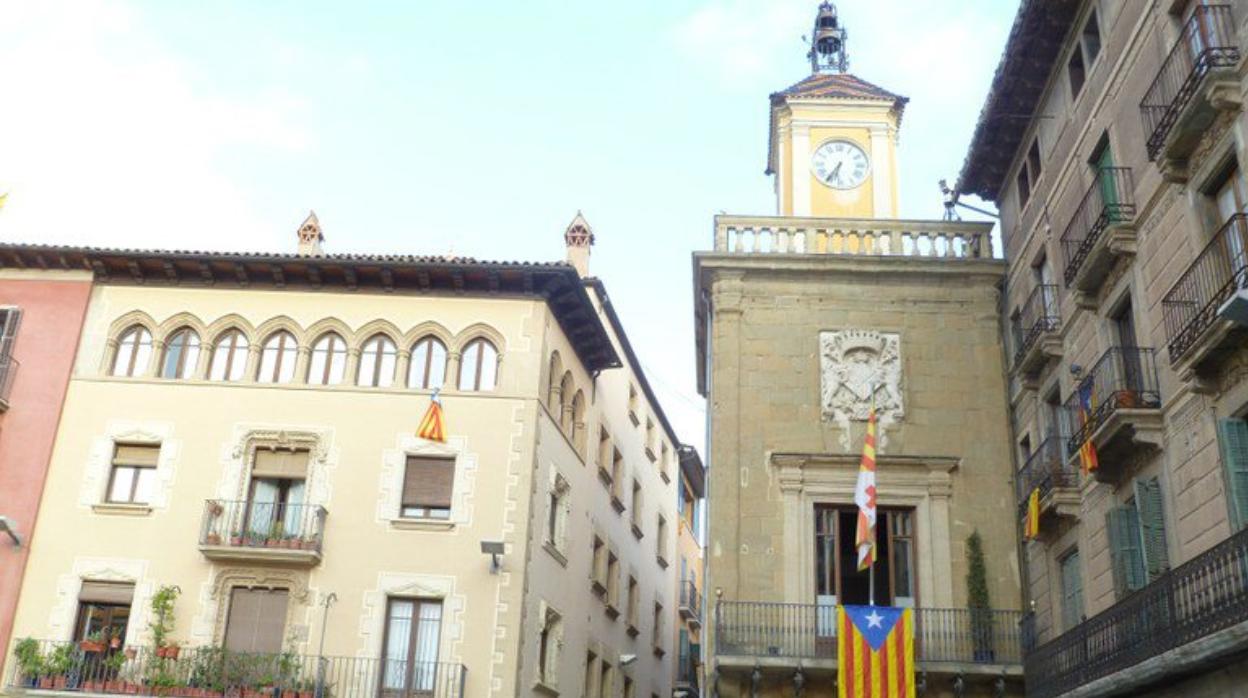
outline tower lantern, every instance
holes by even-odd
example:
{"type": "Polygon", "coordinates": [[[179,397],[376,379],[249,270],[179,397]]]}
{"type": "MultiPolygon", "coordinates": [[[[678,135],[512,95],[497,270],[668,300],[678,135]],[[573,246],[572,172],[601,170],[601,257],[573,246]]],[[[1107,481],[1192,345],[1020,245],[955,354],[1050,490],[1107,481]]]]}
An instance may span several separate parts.
{"type": "Polygon", "coordinates": [[[826,0],[819,5],[811,38],[811,48],[808,54],[813,73],[845,73],[849,67],[846,50],[847,31],[840,25],[835,4],[826,0]]]}

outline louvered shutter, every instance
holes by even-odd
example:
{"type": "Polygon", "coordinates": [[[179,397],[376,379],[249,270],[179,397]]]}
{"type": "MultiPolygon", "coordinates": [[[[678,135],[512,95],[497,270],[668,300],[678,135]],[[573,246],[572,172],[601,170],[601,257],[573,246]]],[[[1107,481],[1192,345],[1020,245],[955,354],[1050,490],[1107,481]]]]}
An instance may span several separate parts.
{"type": "Polygon", "coordinates": [[[1145,586],[1145,574],[1142,556],[1138,517],[1135,507],[1112,508],[1106,515],[1111,557],[1116,594],[1120,597],[1145,586]]]}
{"type": "Polygon", "coordinates": [[[0,309],[0,363],[4,363],[11,356],[13,347],[19,327],[21,318],[21,310],[13,307],[0,309]]]}
{"type": "Polygon", "coordinates": [[[1144,564],[1147,574],[1147,581],[1151,583],[1167,571],[1169,567],[1162,498],[1158,478],[1154,477],[1148,480],[1135,480],[1136,506],[1138,515],[1144,564]]]}
{"type": "Polygon", "coordinates": [[[283,589],[256,589],[234,588],[231,594],[231,601],[227,622],[225,644],[227,650],[239,652],[279,653],[282,649],[288,597],[288,592],[283,589]]]}
{"type": "Polygon", "coordinates": [[[409,456],[407,460],[402,503],[404,507],[439,508],[448,510],[451,506],[455,461],[449,458],[433,458],[409,456]]]}
{"type": "Polygon", "coordinates": [[[252,473],[253,477],[288,479],[303,479],[307,477],[308,468],[309,452],[305,450],[294,451],[259,449],[255,452],[252,473]]]}
{"type": "Polygon", "coordinates": [[[1218,431],[1223,463],[1226,470],[1227,489],[1233,527],[1237,530],[1248,525],[1248,421],[1241,419],[1225,419],[1218,422],[1218,431]]]}
{"type": "Polygon", "coordinates": [[[1083,615],[1082,580],[1079,555],[1077,551],[1067,556],[1061,563],[1063,630],[1068,631],[1080,623],[1083,615]]]}

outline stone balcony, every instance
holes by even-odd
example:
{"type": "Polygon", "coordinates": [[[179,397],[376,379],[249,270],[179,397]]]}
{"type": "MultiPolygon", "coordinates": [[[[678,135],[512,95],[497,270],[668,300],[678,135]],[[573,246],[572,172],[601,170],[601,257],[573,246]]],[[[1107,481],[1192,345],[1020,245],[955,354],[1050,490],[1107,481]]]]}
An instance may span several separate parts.
{"type": "Polygon", "coordinates": [[[814,218],[720,215],[715,217],[714,251],[718,253],[766,255],[835,255],[948,259],[993,258],[990,234],[993,225],[988,223],[890,219],[814,218]]]}
{"type": "Polygon", "coordinates": [[[225,562],[256,562],[310,568],[321,563],[326,511],[322,506],[297,503],[209,500],[205,504],[198,548],[207,559],[225,562]]]}

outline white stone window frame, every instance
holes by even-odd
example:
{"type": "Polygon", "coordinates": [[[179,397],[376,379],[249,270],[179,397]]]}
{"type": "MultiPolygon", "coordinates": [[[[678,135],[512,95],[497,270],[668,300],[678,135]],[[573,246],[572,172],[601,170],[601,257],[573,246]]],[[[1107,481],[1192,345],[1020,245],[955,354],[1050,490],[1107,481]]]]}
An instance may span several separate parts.
{"type": "Polygon", "coordinates": [[[534,689],[553,695],[559,695],[560,664],[565,646],[564,615],[545,600],[539,600],[537,617],[539,621],[537,628],[538,636],[535,640],[534,647],[537,655],[534,659],[536,674],[534,681],[534,689]],[[548,640],[546,662],[546,666],[541,665],[541,632],[547,628],[552,621],[552,614],[557,625],[548,640]]]}
{"type": "Polygon", "coordinates": [[[468,526],[472,520],[472,503],[479,458],[476,453],[468,451],[466,438],[452,436],[444,443],[426,440],[411,434],[401,433],[396,436],[395,448],[384,450],[376,517],[378,523],[392,530],[435,532],[452,530],[460,526],[468,526]],[[453,458],[455,462],[451,509],[448,519],[426,519],[406,518],[401,516],[401,502],[408,456],[453,458]]]}
{"type": "Polygon", "coordinates": [[[287,613],[284,623],[283,647],[287,652],[306,653],[309,648],[310,628],[319,606],[312,601],[320,598],[309,585],[309,573],[305,570],[273,568],[258,566],[230,566],[217,568],[212,575],[200,585],[196,602],[196,614],[191,617],[190,638],[193,644],[200,646],[221,645],[225,640],[230,600],[234,589],[286,589],[288,593],[287,613]]]}
{"type": "Polygon", "coordinates": [[[374,659],[385,656],[383,647],[388,600],[393,598],[438,600],[443,604],[437,656],[439,662],[462,663],[460,649],[464,639],[464,615],[467,604],[466,594],[456,592],[456,578],[451,576],[382,571],[378,573],[376,587],[364,591],[357,631],[362,641],[356,657],[374,659]]]}
{"type": "Polygon", "coordinates": [[[79,505],[101,515],[145,515],[169,509],[177,464],[182,448],[181,440],[173,438],[174,428],[171,422],[146,422],[116,420],[107,423],[103,433],[92,440],[80,488],[79,505]],[[159,448],[155,477],[156,481],[150,501],[143,504],[113,503],[106,501],[117,444],[154,446],[159,448]]]}
{"type": "Polygon", "coordinates": [[[78,614],[79,600],[82,585],[84,581],[128,583],[135,585],[124,645],[135,646],[145,643],[150,612],[150,600],[156,589],[156,584],[148,579],[149,561],[140,559],[79,556],[74,558],[71,571],[57,576],[55,586],[55,600],[49,612],[46,631],[33,636],[68,642],[73,639],[78,614]]]}
{"type": "Polygon", "coordinates": [[[542,528],[543,546],[562,566],[567,567],[569,548],[568,523],[571,519],[572,511],[571,485],[552,462],[548,469],[547,490],[543,510],[548,518],[550,514],[549,507],[558,505],[559,509],[556,515],[556,525],[553,540],[550,536],[547,524],[549,518],[544,519],[542,528]],[[559,494],[553,503],[549,495],[554,491],[559,494]]]}
{"type": "Polygon", "coordinates": [[[333,445],[334,430],[330,428],[305,425],[255,424],[235,425],[233,436],[223,449],[220,474],[215,498],[228,501],[242,501],[248,499],[250,479],[256,451],[262,449],[289,450],[307,450],[309,454],[308,471],[306,476],[304,501],[306,505],[328,506],[331,498],[331,473],[336,469],[340,455],[333,445]]]}

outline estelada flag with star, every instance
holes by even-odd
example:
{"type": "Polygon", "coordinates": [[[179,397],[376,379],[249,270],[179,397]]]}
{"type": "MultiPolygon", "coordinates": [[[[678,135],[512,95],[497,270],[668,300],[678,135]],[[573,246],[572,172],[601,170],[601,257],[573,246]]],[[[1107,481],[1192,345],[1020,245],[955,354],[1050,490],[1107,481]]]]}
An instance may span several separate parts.
{"type": "Polygon", "coordinates": [[[916,696],[914,650],[913,609],[873,606],[840,606],[837,611],[838,663],[838,698],[912,698],[916,696]]]}
{"type": "Polygon", "coordinates": [[[444,443],[446,439],[444,421],[441,403],[436,389],[431,397],[431,402],[417,429],[417,436],[423,439],[444,443]]]}
{"type": "Polygon", "coordinates": [[[858,553],[858,571],[865,571],[875,562],[876,522],[876,468],[875,457],[876,415],[873,401],[869,413],[855,495],[855,503],[858,509],[855,543],[858,553]]]}
{"type": "Polygon", "coordinates": [[[1086,427],[1096,406],[1096,396],[1094,380],[1091,376],[1085,383],[1077,389],[1079,405],[1078,411],[1081,422],[1081,427],[1085,427],[1085,440],[1080,444],[1079,451],[1082,474],[1086,475],[1099,468],[1099,458],[1094,444],[1092,440],[1092,431],[1086,427]]]}

